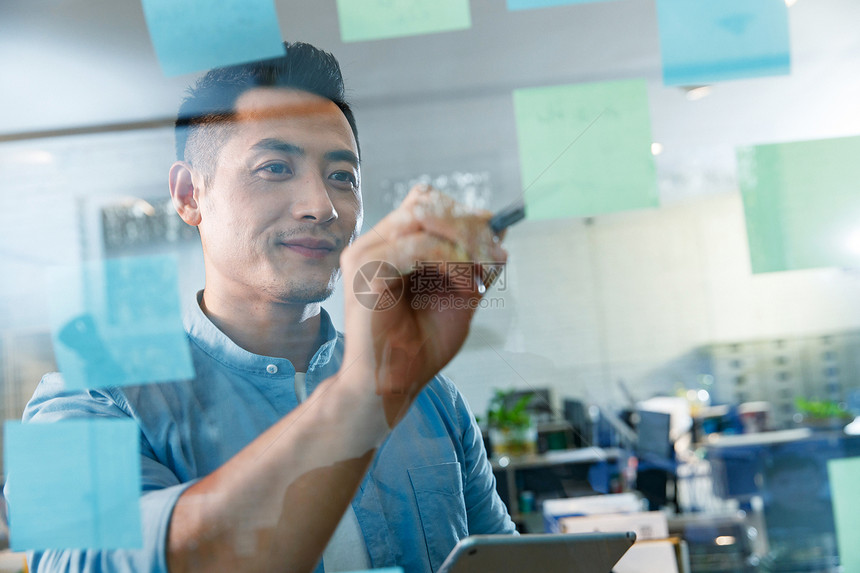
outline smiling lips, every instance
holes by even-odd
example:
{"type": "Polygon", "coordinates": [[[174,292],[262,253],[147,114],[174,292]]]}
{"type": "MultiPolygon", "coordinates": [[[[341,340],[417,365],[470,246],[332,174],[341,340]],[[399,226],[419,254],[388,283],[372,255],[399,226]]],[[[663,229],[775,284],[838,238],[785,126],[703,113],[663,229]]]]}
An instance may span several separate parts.
{"type": "Polygon", "coordinates": [[[298,238],[281,242],[281,244],[292,251],[308,258],[317,259],[322,259],[335,250],[335,243],[324,240],[308,238],[298,238]]]}

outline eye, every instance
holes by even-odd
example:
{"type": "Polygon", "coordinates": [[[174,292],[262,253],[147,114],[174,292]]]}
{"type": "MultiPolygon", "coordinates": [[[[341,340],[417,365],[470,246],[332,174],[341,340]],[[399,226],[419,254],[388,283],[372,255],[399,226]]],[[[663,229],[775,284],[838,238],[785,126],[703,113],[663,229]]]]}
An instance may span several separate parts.
{"type": "Polygon", "coordinates": [[[292,170],[287,163],[280,161],[273,161],[265,164],[257,170],[265,177],[270,178],[283,178],[292,174],[292,170]]]}
{"type": "Polygon", "coordinates": [[[339,183],[348,184],[352,188],[357,188],[357,180],[356,176],[352,173],[347,171],[338,171],[331,174],[330,178],[339,183]]]}

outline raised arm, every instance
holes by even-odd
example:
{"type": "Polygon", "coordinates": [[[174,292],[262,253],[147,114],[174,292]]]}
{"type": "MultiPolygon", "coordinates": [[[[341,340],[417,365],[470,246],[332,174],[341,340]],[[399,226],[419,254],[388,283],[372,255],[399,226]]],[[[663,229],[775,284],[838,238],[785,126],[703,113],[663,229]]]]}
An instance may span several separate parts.
{"type": "Polygon", "coordinates": [[[484,290],[477,265],[470,288],[426,293],[448,298],[447,304],[413,308],[414,293],[409,278],[418,260],[444,263],[501,262],[506,257],[487,227],[488,214],[471,214],[430,188],[415,188],[401,206],[343,252],[341,259],[345,290],[346,345],[342,367],[336,375],[322,383],[306,402],[278,422],[217,470],[187,489],[179,498],[171,518],[168,542],[168,562],[171,571],[312,571],[382,441],[402,417],[426,383],[453,358],[467,336],[470,320],[484,290]],[[400,276],[370,283],[377,293],[389,288],[399,302],[384,310],[368,308],[354,297],[353,279],[363,266],[380,260],[399,270],[400,276]]]}

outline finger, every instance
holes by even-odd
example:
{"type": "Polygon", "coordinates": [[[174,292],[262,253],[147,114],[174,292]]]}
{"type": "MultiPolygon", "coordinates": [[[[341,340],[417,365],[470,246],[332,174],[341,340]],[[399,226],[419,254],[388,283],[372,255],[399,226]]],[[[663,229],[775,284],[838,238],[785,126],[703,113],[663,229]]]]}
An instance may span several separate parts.
{"type": "Polygon", "coordinates": [[[378,240],[366,243],[362,248],[361,257],[366,260],[382,260],[392,265],[403,275],[411,274],[419,264],[429,262],[444,264],[449,263],[469,263],[471,259],[468,252],[460,245],[423,231],[418,231],[397,237],[396,248],[392,249],[385,241],[378,240]]]}
{"type": "Polygon", "coordinates": [[[498,260],[502,253],[493,246],[501,241],[493,233],[488,224],[493,214],[485,210],[475,210],[458,203],[452,198],[431,187],[417,186],[411,191],[404,202],[403,207],[409,209],[427,232],[437,235],[459,245],[470,254],[471,260],[480,261],[498,260]]]}
{"type": "MultiPolygon", "coordinates": [[[[428,186],[416,186],[400,206],[366,234],[359,238],[346,253],[341,267],[346,271],[372,260],[381,260],[395,266],[401,275],[410,274],[421,262],[445,263],[470,261],[492,265],[505,264],[507,254],[488,226],[488,222],[492,215],[489,211],[472,211],[457,203],[451,198],[428,186]]],[[[484,292],[498,273],[485,276],[480,267],[473,269],[474,280],[468,291],[484,292]]]]}

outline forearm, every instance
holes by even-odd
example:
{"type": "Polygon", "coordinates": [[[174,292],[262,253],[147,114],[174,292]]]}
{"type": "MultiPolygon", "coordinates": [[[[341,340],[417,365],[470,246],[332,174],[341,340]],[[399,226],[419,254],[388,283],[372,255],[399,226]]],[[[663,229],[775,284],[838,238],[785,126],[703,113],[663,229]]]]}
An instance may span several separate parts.
{"type": "Polygon", "coordinates": [[[319,386],[309,400],[269,429],[220,468],[187,490],[178,501],[171,519],[168,543],[168,561],[171,571],[312,571],[368,468],[377,447],[388,432],[380,397],[373,391],[373,383],[365,384],[360,376],[331,378],[319,386]]]}

